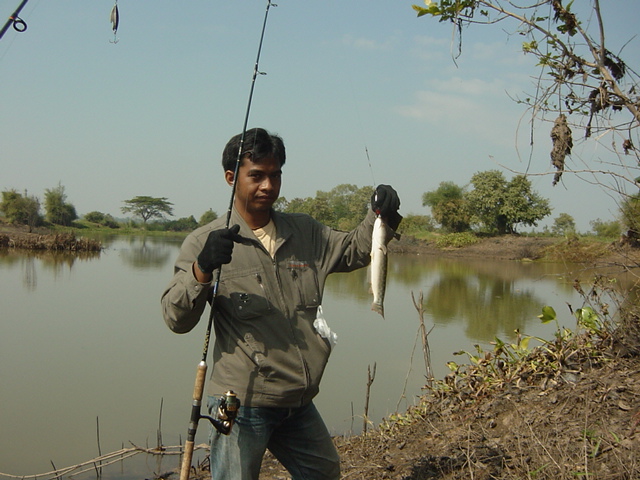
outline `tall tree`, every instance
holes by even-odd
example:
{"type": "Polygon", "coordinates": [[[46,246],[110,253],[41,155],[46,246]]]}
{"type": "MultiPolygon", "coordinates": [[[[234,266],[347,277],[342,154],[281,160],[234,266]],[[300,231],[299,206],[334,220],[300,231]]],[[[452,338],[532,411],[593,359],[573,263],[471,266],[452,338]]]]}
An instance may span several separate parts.
{"type": "Polygon", "coordinates": [[[564,172],[585,173],[593,174],[600,185],[623,194],[627,185],[636,193],[640,164],[638,129],[640,122],[640,79],[637,68],[630,68],[621,56],[624,45],[610,46],[605,32],[601,4],[609,8],[618,8],[617,2],[544,0],[531,2],[523,0],[425,0],[425,6],[413,5],[419,16],[429,15],[443,22],[450,22],[458,36],[459,53],[462,53],[462,34],[469,25],[490,25],[512,21],[511,30],[524,38],[522,46],[524,52],[535,57],[541,70],[535,95],[527,96],[520,101],[531,109],[532,141],[534,120],[549,122],[549,133],[552,139],[551,162],[555,170],[553,184],[559,182],[564,172]],[[610,157],[597,167],[586,160],[587,169],[571,170],[564,161],[572,152],[573,134],[580,130],[585,137],[593,137],[602,146],[611,151],[610,157]]]}
{"type": "Polygon", "coordinates": [[[453,232],[461,232],[469,230],[470,226],[470,219],[464,195],[464,188],[459,186],[449,181],[445,181],[440,183],[438,188],[433,191],[425,192],[422,197],[422,205],[431,207],[432,216],[445,230],[453,232]]]}
{"type": "Polygon", "coordinates": [[[24,196],[16,191],[16,190],[13,189],[2,192],[2,200],[0,203],[0,210],[4,213],[6,218],[10,223],[28,225],[30,231],[35,227],[42,224],[43,219],[40,213],[40,203],[37,197],[28,195],[25,190],[24,196]]]}
{"type": "Polygon", "coordinates": [[[516,225],[521,224],[528,226],[534,226],[552,212],[548,201],[532,190],[530,181],[522,175],[515,176],[509,183],[500,171],[496,170],[475,173],[470,181],[474,188],[465,194],[474,224],[479,224],[486,232],[502,234],[516,233],[516,225]]]}
{"type": "Polygon", "coordinates": [[[44,206],[47,220],[54,224],[66,226],[70,226],[74,220],[78,218],[75,206],[67,202],[67,196],[65,192],[65,188],[60,182],[57,187],[45,190],[44,201],[44,206]]]}
{"type": "Polygon", "coordinates": [[[306,213],[327,226],[342,230],[352,230],[363,219],[367,211],[373,189],[369,187],[358,188],[355,184],[342,184],[335,187],[330,192],[316,191],[316,197],[296,198],[289,201],[281,197],[274,207],[281,211],[292,213],[306,213]]]}
{"type": "Polygon", "coordinates": [[[572,234],[576,232],[576,227],[574,219],[572,216],[566,213],[561,213],[554,219],[554,223],[551,229],[552,232],[557,235],[563,235],[572,234]]]}
{"type": "Polygon", "coordinates": [[[163,219],[165,215],[173,216],[173,204],[165,197],[137,196],[129,200],[125,200],[124,202],[126,206],[121,208],[122,213],[132,213],[136,216],[142,218],[144,224],[146,224],[148,220],[154,218],[163,219]]]}
{"type": "Polygon", "coordinates": [[[210,209],[203,213],[198,222],[198,225],[201,226],[205,225],[217,219],[218,217],[217,213],[210,208],[210,209]]]}

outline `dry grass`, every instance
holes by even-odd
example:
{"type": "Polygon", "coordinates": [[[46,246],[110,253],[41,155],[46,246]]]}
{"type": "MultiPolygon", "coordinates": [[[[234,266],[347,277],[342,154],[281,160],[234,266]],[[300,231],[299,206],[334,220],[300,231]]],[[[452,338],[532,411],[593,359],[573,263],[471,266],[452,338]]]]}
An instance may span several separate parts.
{"type": "Polygon", "coordinates": [[[80,252],[83,251],[91,251],[96,252],[102,249],[101,243],[99,241],[82,237],[77,237],[71,233],[40,234],[32,233],[16,233],[14,234],[0,234],[0,248],[9,248],[35,250],[80,252]]]}

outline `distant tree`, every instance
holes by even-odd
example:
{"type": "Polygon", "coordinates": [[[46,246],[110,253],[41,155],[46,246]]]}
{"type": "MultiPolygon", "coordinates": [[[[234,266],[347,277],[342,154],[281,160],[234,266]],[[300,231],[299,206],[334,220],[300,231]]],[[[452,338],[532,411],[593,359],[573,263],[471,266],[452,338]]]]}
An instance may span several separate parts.
{"type": "Polygon", "coordinates": [[[326,198],[327,203],[332,211],[334,216],[334,222],[329,225],[338,229],[346,231],[352,230],[360,223],[367,213],[373,191],[373,187],[364,187],[360,188],[352,184],[342,184],[335,187],[327,193],[326,198]]]}
{"type": "Polygon", "coordinates": [[[576,227],[574,219],[572,216],[566,213],[561,213],[554,219],[554,223],[551,229],[553,234],[562,236],[572,234],[576,232],[576,227]]]}
{"type": "Polygon", "coordinates": [[[70,226],[74,220],[78,218],[75,207],[70,203],[66,202],[67,198],[65,191],[65,188],[60,182],[57,187],[45,190],[44,200],[44,204],[47,220],[54,224],[65,226],[70,226]]]}
{"type": "Polygon", "coordinates": [[[590,222],[591,227],[596,236],[600,237],[611,238],[619,238],[622,232],[622,226],[618,220],[604,221],[600,219],[597,219],[590,222]]]}
{"type": "Polygon", "coordinates": [[[103,221],[101,223],[102,225],[112,229],[115,229],[120,228],[120,224],[117,222],[113,216],[109,214],[105,214],[104,217],[103,221]]]}
{"type": "Polygon", "coordinates": [[[273,209],[280,212],[285,212],[287,208],[289,203],[286,199],[285,197],[279,197],[273,205],[273,209]]]}
{"type": "Polygon", "coordinates": [[[474,223],[479,224],[486,232],[504,234],[516,233],[516,225],[521,224],[528,226],[536,226],[538,221],[549,215],[551,211],[548,201],[532,190],[530,181],[522,175],[515,176],[511,181],[507,181],[502,173],[498,169],[475,173],[470,181],[474,188],[465,194],[469,209],[474,223]]]}
{"type": "Polygon", "coordinates": [[[399,234],[415,235],[427,232],[433,232],[435,229],[435,223],[433,218],[428,215],[405,215],[398,229],[399,234]]]}
{"type": "Polygon", "coordinates": [[[148,220],[153,218],[164,219],[164,215],[173,216],[172,202],[171,204],[166,197],[161,197],[159,198],[147,196],[137,196],[129,200],[124,201],[126,206],[121,208],[122,213],[132,213],[141,218],[146,226],[148,220]]]}
{"type": "Polygon", "coordinates": [[[203,214],[202,215],[199,220],[198,225],[201,226],[205,225],[217,219],[218,217],[217,213],[215,212],[211,209],[209,209],[203,214]]]}
{"type": "Polygon", "coordinates": [[[450,232],[462,232],[470,229],[470,219],[463,188],[449,181],[445,181],[440,183],[436,190],[424,193],[422,197],[422,205],[430,207],[434,220],[440,224],[444,229],[450,232]]]}
{"type": "Polygon", "coordinates": [[[104,213],[97,211],[93,211],[84,215],[84,220],[89,221],[87,222],[97,223],[99,224],[103,222],[105,217],[104,213]]]}
{"type": "Polygon", "coordinates": [[[290,213],[306,213],[325,225],[342,230],[352,230],[364,217],[369,207],[370,200],[373,189],[369,187],[358,188],[356,185],[342,184],[334,188],[330,192],[316,191],[316,197],[295,198],[290,201],[282,198],[274,205],[274,209],[290,213]]]}
{"type": "Polygon", "coordinates": [[[104,226],[113,229],[121,227],[116,220],[110,215],[97,211],[93,211],[84,215],[84,220],[104,226]]]}
{"type": "Polygon", "coordinates": [[[198,223],[193,215],[189,217],[184,217],[177,220],[166,222],[163,228],[168,231],[192,231],[198,227],[198,223]]]}
{"type": "Polygon", "coordinates": [[[40,213],[40,203],[37,197],[33,196],[28,196],[25,190],[24,196],[13,189],[2,192],[2,200],[0,203],[0,209],[4,214],[7,220],[11,223],[24,225],[28,225],[30,231],[35,227],[43,224],[43,219],[40,213]]]}
{"type": "Polygon", "coordinates": [[[288,213],[303,213],[311,216],[322,223],[328,224],[333,221],[333,217],[325,198],[318,198],[308,197],[302,198],[296,197],[289,201],[282,201],[278,207],[283,209],[281,211],[288,213]]]}

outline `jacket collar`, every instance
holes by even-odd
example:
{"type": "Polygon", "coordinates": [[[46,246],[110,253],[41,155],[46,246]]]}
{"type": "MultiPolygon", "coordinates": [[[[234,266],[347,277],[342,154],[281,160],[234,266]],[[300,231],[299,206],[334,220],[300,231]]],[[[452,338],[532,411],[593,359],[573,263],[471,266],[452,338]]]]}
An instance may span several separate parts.
{"type": "MultiPolygon", "coordinates": [[[[293,232],[289,223],[285,219],[285,215],[272,209],[271,212],[271,217],[276,226],[276,250],[282,244],[287,241],[293,232]]],[[[260,243],[249,226],[234,206],[232,209],[230,220],[230,226],[236,224],[240,225],[240,229],[239,233],[241,236],[256,242],[260,243]]]]}

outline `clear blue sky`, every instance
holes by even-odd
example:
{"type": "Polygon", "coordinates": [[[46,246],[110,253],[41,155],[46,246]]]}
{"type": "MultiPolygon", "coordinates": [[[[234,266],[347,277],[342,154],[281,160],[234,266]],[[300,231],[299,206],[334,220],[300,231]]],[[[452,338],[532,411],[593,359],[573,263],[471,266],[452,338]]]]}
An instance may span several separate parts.
{"type": "MultiPolygon", "coordinates": [[[[14,188],[43,198],[44,190],[61,184],[80,215],[95,210],[118,216],[124,200],[140,195],[167,197],[174,205],[175,217],[199,216],[210,208],[223,215],[231,193],[223,180],[219,154],[227,140],[242,128],[266,1],[258,0],[214,1],[120,0],[119,42],[114,45],[109,16],[114,0],[31,0],[20,14],[29,26],[23,34],[10,29],[0,41],[0,190],[14,188]]],[[[529,161],[527,112],[510,98],[533,90],[533,77],[539,73],[533,58],[520,53],[521,37],[508,37],[515,24],[471,28],[465,31],[462,56],[454,64],[451,27],[426,17],[418,19],[410,6],[419,0],[324,0],[312,2],[279,0],[269,15],[260,67],[267,75],[257,79],[249,126],[261,126],[283,135],[288,151],[282,195],[288,198],[313,196],[344,182],[362,186],[388,182],[400,192],[403,214],[429,214],[421,202],[422,194],[449,180],[464,186],[475,172],[506,167],[524,172],[529,161]],[[365,145],[370,153],[371,169],[365,153],[365,145]]],[[[563,185],[551,187],[552,176],[531,176],[534,189],[552,202],[553,218],[564,211],[575,217],[579,231],[588,231],[590,219],[610,219],[616,212],[615,200],[567,173],[563,185]]],[[[639,70],[640,40],[637,36],[640,4],[637,0],[602,1],[610,50],[617,53],[629,39],[622,56],[631,67],[639,70]]],[[[550,172],[548,124],[536,130],[530,172],[550,172]]],[[[606,162],[609,153],[590,142],[576,141],[575,151],[583,158],[606,162]]],[[[2,24],[21,1],[0,0],[2,24]]]]}

